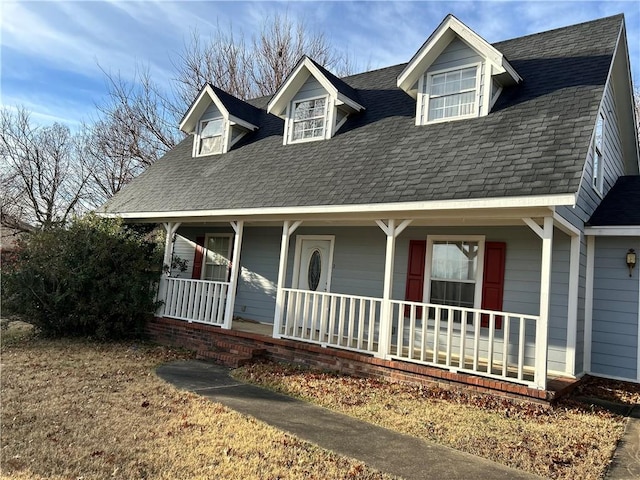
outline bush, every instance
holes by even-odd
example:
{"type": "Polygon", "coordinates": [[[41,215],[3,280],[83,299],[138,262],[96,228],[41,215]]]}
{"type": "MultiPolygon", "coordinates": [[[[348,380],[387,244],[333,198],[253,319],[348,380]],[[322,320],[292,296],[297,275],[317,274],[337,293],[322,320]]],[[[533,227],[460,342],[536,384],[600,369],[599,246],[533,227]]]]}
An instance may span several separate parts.
{"type": "Polygon", "coordinates": [[[145,230],[124,225],[120,220],[102,218],[92,214],[74,220],[68,228],[54,228],[30,234],[21,242],[13,259],[3,266],[2,277],[3,309],[18,313],[41,330],[43,334],[51,336],[83,336],[94,337],[102,340],[142,336],[145,320],[156,310],[155,293],[162,263],[161,253],[156,243],[148,240],[145,230]]]}

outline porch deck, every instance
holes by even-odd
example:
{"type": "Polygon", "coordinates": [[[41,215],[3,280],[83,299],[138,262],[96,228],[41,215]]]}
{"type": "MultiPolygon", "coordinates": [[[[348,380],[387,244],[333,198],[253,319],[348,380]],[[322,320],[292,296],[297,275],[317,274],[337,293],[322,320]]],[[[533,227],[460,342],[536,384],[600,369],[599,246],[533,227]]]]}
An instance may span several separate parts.
{"type": "Polygon", "coordinates": [[[303,342],[272,338],[274,326],[238,318],[233,321],[232,330],[226,330],[213,326],[211,334],[231,337],[270,350],[272,359],[304,363],[311,366],[336,370],[351,374],[369,376],[380,376],[396,380],[417,383],[427,383],[434,382],[466,387],[483,392],[548,402],[556,400],[572,391],[581,379],[547,374],[546,390],[539,390],[515,384],[511,382],[485,378],[460,372],[451,372],[447,369],[420,365],[398,360],[383,360],[375,358],[370,354],[319,346],[303,342]],[[282,358],[282,350],[289,352],[288,358],[282,358]],[[318,357],[318,351],[324,355],[318,357]]]}

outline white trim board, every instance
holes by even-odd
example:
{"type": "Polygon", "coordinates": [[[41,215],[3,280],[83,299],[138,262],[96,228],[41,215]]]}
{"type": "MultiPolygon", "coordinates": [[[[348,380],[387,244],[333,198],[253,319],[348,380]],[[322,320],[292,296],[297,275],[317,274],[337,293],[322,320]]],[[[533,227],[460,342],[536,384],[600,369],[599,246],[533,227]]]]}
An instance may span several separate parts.
{"type": "Polygon", "coordinates": [[[597,226],[593,227],[585,227],[585,235],[590,236],[640,236],[640,226],[597,226]]]}
{"type": "Polygon", "coordinates": [[[550,207],[563,205],[574,206],[576,201],[576,193],[567,194],[532,196],[504,197],[480,199],[440,200],[413,202],[404,202],[350,205],[333,205],[247,208],[209,210],[144,211],[136,212],[96,212],[102,217],[120,217],[125,219],[158,218],[178,217],[182,218],[193,217],[204,217],[284,215],[320,214],[335,213],[367,213],[421,211],[444,210],[459,210],[501,208],[538,207],[550,207]]]}

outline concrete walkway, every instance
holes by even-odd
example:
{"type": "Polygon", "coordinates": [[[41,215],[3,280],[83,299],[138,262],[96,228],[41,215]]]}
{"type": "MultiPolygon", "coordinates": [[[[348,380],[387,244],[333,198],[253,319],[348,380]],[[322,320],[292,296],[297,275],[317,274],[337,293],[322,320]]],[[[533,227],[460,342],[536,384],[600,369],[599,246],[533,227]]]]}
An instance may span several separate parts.
{"type": "Polygon", "coordinates": [[[378,470],[410,480],[455,480],[459,479],[508,480],[533,480],[539,477],[508,468],[488,460],[398,433],[283,395],[255,386],[244,384],[230,377],[228,368],[201,361],[180,361],[161,366],[156,370],[159,377],[181,389],[189,390],[244,414],[248,415],[317,445],[345,456],[357,459],[378,470]]]}

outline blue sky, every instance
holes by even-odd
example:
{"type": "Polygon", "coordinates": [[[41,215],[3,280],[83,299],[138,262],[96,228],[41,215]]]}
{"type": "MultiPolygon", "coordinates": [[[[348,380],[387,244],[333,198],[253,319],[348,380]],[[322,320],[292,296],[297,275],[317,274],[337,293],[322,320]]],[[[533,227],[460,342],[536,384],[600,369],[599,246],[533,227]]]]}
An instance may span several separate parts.
{"type": "Polygon", "coordinates": [[[490,43],[620,13],[625,14],[634,86],[640,86],[640,0],[586,2],[541,1],[523,2],[512,1],[380,2],[297,1],[289,2],[108,1],[20,1],[2,0],[0,4],[1,83],[0,87],[1,103],[6,106],[22,105],[32,111],[34,120],[42,123],[63,122],[72,127],[95,113],[95,104],[104,100],[106,88],[103,69],[130,78],[137,64],[145,64],[156,81],[166,84],[173,76],[172,58],[176,58],[194,27],[205,37],[219,25],[225,28],[230,24],[248,38],[257,33],[266,16],[285,12],[292,18],[303,20],[312,29],[323,32],[336,49],[347,52],[361,65],[377,68],[408,61],[446,15],[451,12],[490,43]]]}

